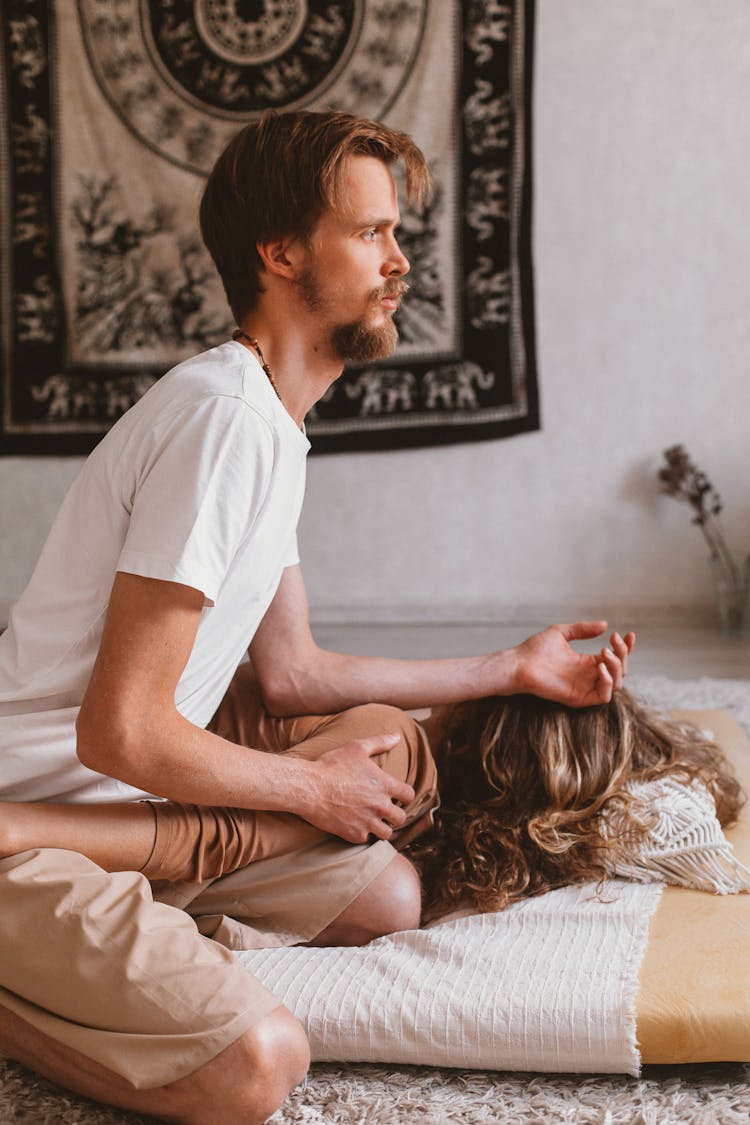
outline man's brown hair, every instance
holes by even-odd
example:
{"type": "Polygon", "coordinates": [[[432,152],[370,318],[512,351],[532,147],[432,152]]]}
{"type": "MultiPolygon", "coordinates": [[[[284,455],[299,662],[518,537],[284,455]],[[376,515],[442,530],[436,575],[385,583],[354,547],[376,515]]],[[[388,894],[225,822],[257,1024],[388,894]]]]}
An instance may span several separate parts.
{"type": "Polygon", "coordinates": [[[255,245],[261,241],[288,236],[307,239],[322,212],[341,205],[340,184],[342,164],[348,156],[374,156],[388,165],[403,162],[408,201],[419,204],[430,183],[424,155],[408,135],[374,121],[341,112],[300,112],[278,113],[271,111],[241,130],[220,155],[209,176],[200,205],[200,222],[203,239],[220,274],[230,307],[238,324],[252,310],[262,289],[261,274],[263,266],[255,245]]]}

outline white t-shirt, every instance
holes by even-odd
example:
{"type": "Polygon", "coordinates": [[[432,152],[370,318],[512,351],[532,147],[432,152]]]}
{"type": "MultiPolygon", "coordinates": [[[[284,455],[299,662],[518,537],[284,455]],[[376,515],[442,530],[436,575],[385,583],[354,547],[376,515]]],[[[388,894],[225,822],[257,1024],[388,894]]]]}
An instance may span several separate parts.
{"type": "Polygon", "coordinates": [[[64,501],[28,585],[11,612],[9,626],[0,639],[0,800],[129,800],[143,796],[139,790],[85,768],[76,757],[75,721],[97,654],[116,570],[181,583],[203,591],[204,606],[192,652],[174,695],[179,713],[200,727],[209,722],[274,595],[284,567],[297,563],[296,529],[303,498],[308,441],[281,404],[254,355],[233,340],[181,364],[164,376],[121,418],[87,459],[64,501]]]}

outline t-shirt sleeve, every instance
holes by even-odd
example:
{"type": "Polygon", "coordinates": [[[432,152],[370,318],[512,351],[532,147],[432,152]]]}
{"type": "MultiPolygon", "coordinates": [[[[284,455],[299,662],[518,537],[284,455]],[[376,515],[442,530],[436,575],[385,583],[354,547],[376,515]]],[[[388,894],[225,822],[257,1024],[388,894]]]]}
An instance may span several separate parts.
{"type": "Polygon", "coordinates": [[[282,566],[285,568],[297,565],[300,561],[297,533],[296,532],[291,536],[283,562],[282,566]]]}
{"type": "Polygon", "coordinates": [[[206,605],[215,604],[220,588],[243,540],[250,532],[267,495],[274,459],[273,436],[266,422],[243,401],[229,396],[217,396],[187,405],[155,429],[140,449],[129,527],[117,567],[120,571],[180,583],[203,591],[206,605]]]}

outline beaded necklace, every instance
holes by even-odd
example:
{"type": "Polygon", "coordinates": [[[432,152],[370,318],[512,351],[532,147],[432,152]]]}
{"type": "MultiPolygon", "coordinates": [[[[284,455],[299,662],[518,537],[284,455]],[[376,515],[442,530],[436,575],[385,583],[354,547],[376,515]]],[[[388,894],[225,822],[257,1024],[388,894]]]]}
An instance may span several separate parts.
{"type": "Polygon", "coordinates": [[[262,350],[258,341],[255,337],[249,335],[241,329],[237,329],[233,333],[232,339],[236,341],[243,339],[247,341],[256,352],[261,366],[269,381],[279,400],[283,404],[283,400],[278,388],[274,377],[269,366],[265,360],[262,350]]]}

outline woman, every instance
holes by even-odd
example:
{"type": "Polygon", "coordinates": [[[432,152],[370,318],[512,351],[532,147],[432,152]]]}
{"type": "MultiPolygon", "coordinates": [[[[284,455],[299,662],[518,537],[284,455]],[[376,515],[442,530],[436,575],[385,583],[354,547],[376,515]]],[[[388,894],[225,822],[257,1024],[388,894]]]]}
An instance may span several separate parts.
{"type": "MultiPolygon", "coordinates": [[[[622,690],[607,705],[575,710],[531,696],[493,697],[437,710],[422,726],[436,765],[439,797],[416,805],[392,842],[416,863],[423,881],[425,914],[431,917],[462,906],[495,911],[522,897],[611,875],[624,851],[647,836],[653,823],[648,810],[632,793],[632,783],[671,777],[686,783],[700,782],[713,798],[722,827],[736,818],[744,797],[718,747],[702,731],[665,719],[622,690]]],[[[290,814],[181,805],[173,802],[146,801],[139,803],[86,805],[0,803],[0,856],[38,847],[56,847],[81,852],[106,870],[140,870],[152,880],[211,880],[254,861],[294,850],[322,833],[290,814]]],[[[403,761],[395,754],[380,759],[385,768],[404,773],[403,761]]],[[[285,752],[305,754],[305,743],[285,752]]]]}
{"type": "Polygon", "coordinates": [[[745,798],[718,746],[694,727],[674,722],[646,707],[623,689],[606,705],[574,710],[528,695],[458,704],[441,715],[439,738],[432,737],[442,803],[434,816],[434,830],[407,846],[406,851],[422,871],[425,913],[433,917],[464,904],[480,910],[498,910],[521,898],[570,884],[602,879],[626,864],[653,827],[656,816],[632,792],[633,784],[670,777],[686,783],[701,782],[714,801],[719,822],[723,827],[735,820],[745,798]]]}

